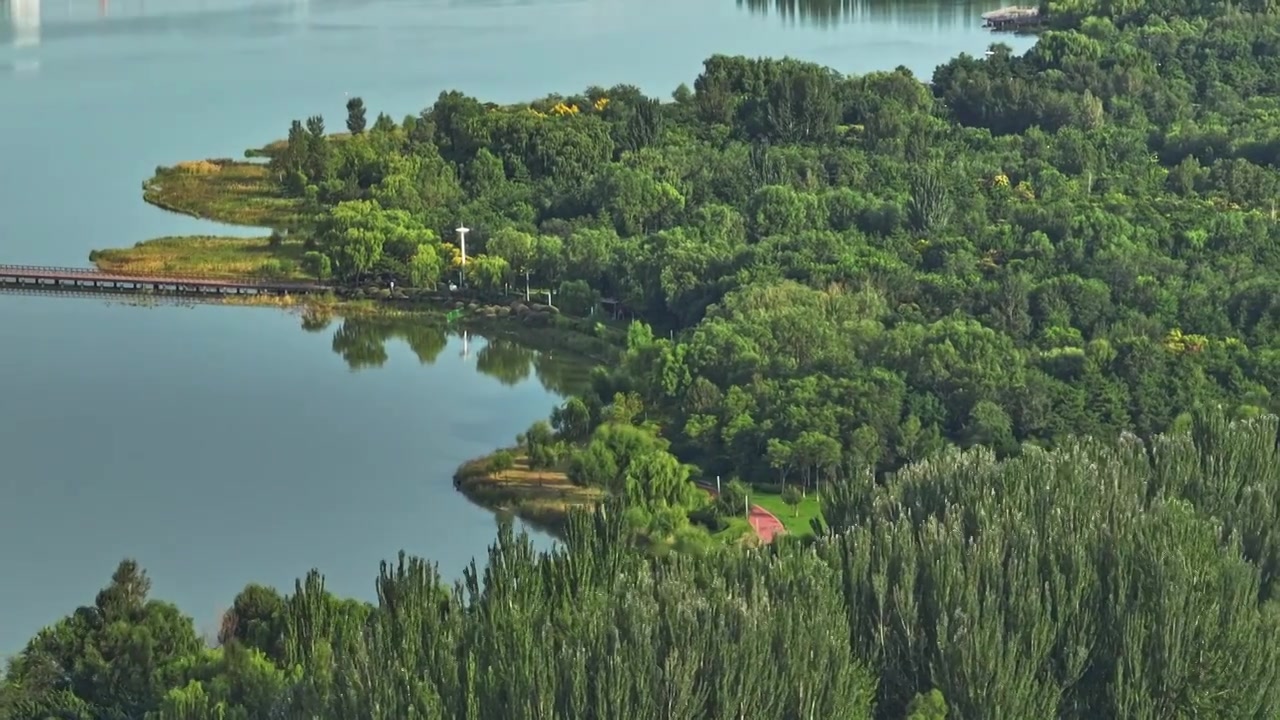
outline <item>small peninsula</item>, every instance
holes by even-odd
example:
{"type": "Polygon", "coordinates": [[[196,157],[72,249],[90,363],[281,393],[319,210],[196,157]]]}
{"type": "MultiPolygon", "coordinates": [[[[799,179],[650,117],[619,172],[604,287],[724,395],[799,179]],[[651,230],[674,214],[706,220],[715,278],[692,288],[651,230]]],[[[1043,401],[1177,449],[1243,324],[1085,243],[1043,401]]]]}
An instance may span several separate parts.
{"type": "MultiPolygon", "coordinates": [[[[1241,419],[1273,411],[1269,324],[1260,291],[1277,272],[1267,253],[1280,239],[1274,208],[1280,181],[1266,154],[1263,128],[1217,100],[1195,111],[1230,115],[1244,137],[1209,165],[1181,126],[1153,108],[1193,108],[1189,89],[1142,76],[1156,94],[1141,113],[1127,95],[1075,91],[1066,69],[1125,43],[1114,33],[1053,31],[1021,58],[996,44],[986,58],[957,57],[925,84],[904,69],[848,77],[802,61],[712,56],[695,82],[662,101],[625,84],[500,106],[450,90],[420,113],[396,121],[351,99],[338,134],[318,114],[292,123],[284,140],[247,152],[245,160],[207,160],[160,168],[143,189],[149,202],[198,217],[265,227],[261,239],[169,238],[93,254],[100,267],[123,271],[216,273],[319,280],[362,302],[442,302],[473,317],[563,329],[614,347],[592,391],[560,408],[545,429],[546,469],[615,497],[645,485],[658,505],[633,512],[633,524],[668,540],[746,520],[697,489],[737,482],[797,534],[810,534],[823,488],[867,469],[878,476],[953,447],[986,447],[1003,457],[1081,436],[1149,435],[1187,427],[1192,409],[1220,403],[1241,419]],[[656,461],[632,468],[637,447],[656,461]]],[[[492,505],[527,507],[513,496],[492,505]]]]}
{"type": "MultiPolygon", "coordinates": [[[[334,297],[302,299],[306,311],[316,314],[410,312],[453,309],[470,326],[508,332],[508,319],[516,320],[521,338],[540,347],[578,353],[606,364],[616,361],[631,312],[624,302],[603,296],[604,284],[575,272],[586,262],[602,273],[610,251],[599,244],[627,230],[610,222],[594,231],[595,248],[581,246],[585,236],[567,224],[561,236],[525,230],[486,207],[450,211],[486,220],[471,231],[471,253],[464,263],[461,245],[446,241],[449,214],[438,207],[434,226],[428,226],[430,196],[409,191],[414,182],[433,179],[455,203],[464,200],[469,189],[436,149],[436,138],[422,135],[435,123],[434,110],[396,124],[383,114],[369,129],[361,126],[363,106],[357,98],[348,109],[347,133],[327,134],[320,116],[292,124],[288,139],[246,151],[244,159],[216,158],[161,167],[143,184],[144,200],[163,209],[225,224],[264,228],[269,234],[256,238],[201,236],[157,238],[128,248],[95,250],[89,257],[101,271],[123,274],[328,282],[334,297]],[[385,193],[394,189],[405,194],[402,208],[385,193]],[[387,177],[388,167],[400,168],[407,175],[387,177]]],[[[596,508],[606,496],[605,484],[625,485],[625,475],[585,477],[570,467],[577,445],[551,433],[542,451],[504,450],[464,463],[455,476],[455,487],[478,505],[515,515],[554,534],[563,534],[571,510],[596,508]]],[[[680,506],[696,510],[693,525],[677,510],[668,529],[654,536],[655,547],[702,545],[712,538],[725,542],[770,541],[779,533],[810,534],[821,513],[817,494],[734,482],[726,497],[718,497],[710,480],[699,490],[686,485],[691,467],[675,465],[680,506]]],[[[587,108],[599,121],[609,116],[610,98],[553,98],[516,106],[479,105],[488,118],[569,126],[587,108]]],[[[662,125],[660,104],[630,96],[642,121],[662,125]]],[[[262,298],[266,303],[294,305],[293,299],[262,298]]]]}

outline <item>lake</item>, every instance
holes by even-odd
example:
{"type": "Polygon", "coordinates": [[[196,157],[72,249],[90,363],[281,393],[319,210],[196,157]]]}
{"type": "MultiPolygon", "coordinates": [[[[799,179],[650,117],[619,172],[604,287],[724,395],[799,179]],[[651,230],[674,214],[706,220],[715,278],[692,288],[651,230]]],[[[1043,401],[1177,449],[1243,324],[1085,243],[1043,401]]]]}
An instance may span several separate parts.
{"type": "MultiPolygon", "coordinates": [[[[92,599],[122,557],[135,556],[152,575],[155,595],[178,602],[206,630],[249,580],[291,588],[293,579],[319,566],[336,592],[371,598],[378,561],[404,549],[436,560],[452,577],[493,538],[494,518],[453,491],[449,478],[459,462],[505,443],[548,411],[581,372],[508,343],[421,334],[421,329],[334,325],[305,331],[298,317],[278,310],[165,304],[147,308],[90,299],[0,294],[0,618],[0,654],[14,652],[39,628],[92,599]]],[[[979,14],[1001,2],[852,2],[835,0],[215,0],[0,0],[0,263],[83,266],[93,248],[127,245],[155,236],[195,233],[259,234],[160,212],[140,201],[140,184],[160,163],[233,155],[283,135],[292,119],[323,112],[339,126],[347,96],[361,95],[372,113],[415,114],[446,88],[501,102],[625,81],[662,96],[697,76],[701,61],[713,53],[794,56],[855,73],[906,65],[923,77],[956,53],[980,54],[995,39],[1025,50],[1029,38],[994,37],[980,28],[979,14]]]]}

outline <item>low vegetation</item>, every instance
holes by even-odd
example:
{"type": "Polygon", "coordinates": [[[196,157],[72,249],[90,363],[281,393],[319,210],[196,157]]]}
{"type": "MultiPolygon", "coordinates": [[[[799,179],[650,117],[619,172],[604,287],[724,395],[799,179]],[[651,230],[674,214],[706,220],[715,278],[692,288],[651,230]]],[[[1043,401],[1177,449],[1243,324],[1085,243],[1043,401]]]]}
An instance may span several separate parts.
{"type": "Polygon", "coordinates": [[[481,506],[500,512],[508,512],[536,527],[561,535],[566,531],[570,511],[575,508],[591,510],[603,499],[604,493],[598,488],[576,485],[569,480],[564,472],[552,469],[536,470],[530,467],[528,457],[516,449],[498,450],[490,455],[470,461],[459,468],[455,476],[455,485],[464,495],[481,506]]]}
{"type": "MultiPolygon", "coordinates": [[[[505,449],[465,462],[455,473],[454,486],[476,504],[499,513],[508,513],[552,534],[563,537],[573,511],[591,512],[608,497],[607,487],[585,484],[575,450],[562,444],[550,449],[551,460],[545,451],[533,451],[544,459],[531,463],[528,444],[505,449]],[[574,471],[577,482],[569,477],[574,471]]],[[[708,540],[734,544],[755,539],[755,533],[745,517],[746,504],[739,498],[748,497],[751,503],[777,515],[789,534],[802,537],[814,535],[812,522],[821,518],[821,503],[817,494],[779,493],[743,487],[741,491],[719,500],[710,493],[692,495],[687,512],[693,524],[679,523],[685,532],[679,539],[685,547],[704,547],[708,540]]],[[[654,543],[656,549],[669,549],[676,538],[671,534],[655,537],[650,533],[651,527],[648,523],[630,528],[654,543]]],[[[542,429],[536,428],[530,431],[536,435],[542,429]]]]}
{"type": "Polygon", "coordinates": [[[306,221],[305,205],[299,200],[283,196],[268,167],[261,163],[217,159],[178,163],[172,167],[159,167],[153,177],[143,184],[144,198],[147,202],[171,211],[224,223],[273,229],[295,228],[306,221]]]}
{"type": "Polygon", "coordinates": [[[755,489],[749,496],[750,502],[770,512],[780,520],[790,536],[806,536],[814,534],[813,522],[821,523],[822,513],[821,497],[819,493],[810,493],[803,496],[795,486],[789,486],[787,491],[777,493],[755,489]]]}
{"type": "Polygon", "coordinates": [[[315,281],[301,270],[301,261],[304,251],[303,242],[268,237],[250,238],[195,236],[162,238],[138,243],[131,248],[100,250],[90,253],[90,259],[101,271],[127,274],[225,277],[229,278],[254,277],[284,280],[315,281]]]}
{"type": "Polygon", "coordinates": [[[706,547],[700,554],[639,552],[626,508],[609,499],[593,515],[573,513],[561,549],[541,554],[504,524],[488,555],[451,584],[426,561],[403,557],[380,567],[370,602],[339,599],[313,571],[287,595],[251,584],[231,604],[213,650],[203,646],[189,617],[147,594],[150,582],[138,566],[126,560],[96,599],[35,637],[13,662],[0,689],[0,716],[10,720],[133,718],[152,720],[256,719],[278,717],[536,720],[543,718],[708,718],[885,720],[959,718],[1273,718],[1280,715],[1280,618],[1275,607],[1280,553],[1280,420],[1271,416],[1232,424],[1220,412],[1199,415],[1189,429],[1143,442],[1131,437],[1077,442],[999,462],[987,449],[951,450],[878,482],[869,472],[829,483],[822,494],[828,531],[807,541],[789,540],[760,550],[706,547]]]}

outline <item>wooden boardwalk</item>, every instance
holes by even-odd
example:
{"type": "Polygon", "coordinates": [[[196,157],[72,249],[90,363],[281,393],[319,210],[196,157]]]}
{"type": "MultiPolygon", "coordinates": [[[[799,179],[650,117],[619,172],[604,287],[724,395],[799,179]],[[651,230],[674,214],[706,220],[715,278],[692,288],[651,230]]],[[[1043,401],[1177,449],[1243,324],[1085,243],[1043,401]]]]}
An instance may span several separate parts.
{"type": "Polygon", "coordinates": [[[109,273],[93,269],[38,266],[0,265],[0,288],[61,291],[74,290],[132,294],[195,295],[199,296],[311,294],[331,291],[331,286],[316,283],[246,279],[235,279],[211,276],[109,273]]]}

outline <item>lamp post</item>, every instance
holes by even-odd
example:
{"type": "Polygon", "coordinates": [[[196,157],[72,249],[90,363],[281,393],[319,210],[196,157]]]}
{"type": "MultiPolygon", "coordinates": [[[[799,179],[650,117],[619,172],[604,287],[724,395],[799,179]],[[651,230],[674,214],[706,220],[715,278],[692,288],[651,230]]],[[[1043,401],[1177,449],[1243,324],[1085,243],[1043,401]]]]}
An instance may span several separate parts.
{"type": "Polygon", "coordinates": [[[465,237],[467,232],[469,232],[469,228],[460,225],[455,231],[458,233],[459,243],[461,251],[460,286],[465,286],[465,265],[467,259],[465,237]]]}

